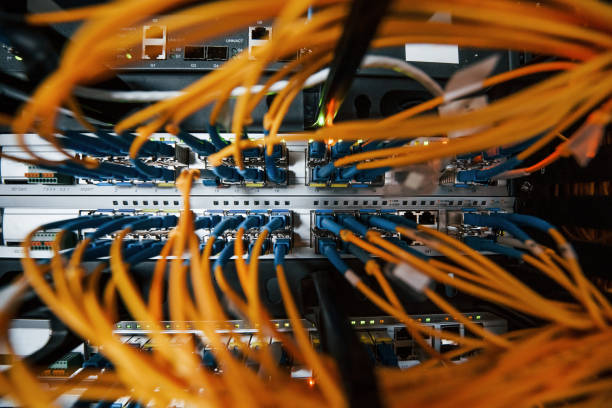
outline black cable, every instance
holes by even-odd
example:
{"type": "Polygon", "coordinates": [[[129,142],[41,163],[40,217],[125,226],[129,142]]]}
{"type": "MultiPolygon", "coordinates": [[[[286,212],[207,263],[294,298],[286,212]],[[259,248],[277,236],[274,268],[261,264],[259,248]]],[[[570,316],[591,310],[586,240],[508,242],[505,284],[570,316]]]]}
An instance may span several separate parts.
{"type": "Polygon", "coordinates": [[[337,292],[333,286],[328,272],[317,272],[312,275],[320,307],[320,314],[318,328],[320,333],[322,349],[333,357],[337,365],[348,401],[350,407],[375,407],[382,406],[378,391],[378,387],[374,371],[374,363],[350,326],[348,317],[342,305],[337,296],[337,292]]]}
{"type": "Polygon", "coordinates": [[[322,125],[322,118],[327,124],[332,121],[346,95],[364,55],[369,47],[371,41],[375,35],[380,22],[386,13],[390,0],[381,0],[377,1],[367,0],[354,0],[351,10],[347,19],[343,33],[336,46],[333,60],[330,66],[330,73],[322,88],[322,92],[318,112],[318,124],[322,125]]]}

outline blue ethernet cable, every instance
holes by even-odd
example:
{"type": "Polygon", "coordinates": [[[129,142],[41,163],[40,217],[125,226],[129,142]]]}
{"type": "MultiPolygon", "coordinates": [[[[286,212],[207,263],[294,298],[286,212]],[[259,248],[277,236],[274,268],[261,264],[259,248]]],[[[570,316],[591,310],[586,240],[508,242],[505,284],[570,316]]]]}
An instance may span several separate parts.
{"type": "Polygon", "coordinates": [[[531,227],[539,230],[544,232],[548,232],[551,230],[556,230],[556,227],[544,220],[534,216],[525,215],[513,213],[496,213],[495,216],[501,217],[519,225],[531,227]]]}
{"type": "Polygon", "coordinates": [[[111,217],[99,215],[95,215],[93,216],[83,216],[70,219],[66,220],[55,221],[50,223],[45,224],[39,228],[43,230],[59,229],[69,231],[71,231],[89,228],[94,228],[111,220],[115,217],[111,217]]]}
{"type": "Polygon", "coordinates": [[[472,182],[485,183],[495,176],[517,167],[522,161],[515,157],[513,157],[495,166],[484,169],[460,170],[462,171],[457,172],[457,181],[461,183],[472,182]]]}
{"type": "Polygon", "coordinates": [[[175,215],[167,215],[163,216],[152,216],[141,219],[127,225],[123,228],[130,228],[132,231],[150,229],[169,228],[176,227],[179,218],[175,215]]]}
{"type": "MultiPolygon", "coordinates": [[[[358,170],[356,165],[337,169],[334,165],[334,160],[345,156],[350,152],[350,148],[353,142],[339,142],[331,147],[331,161],[327,164],[315,167],[312,174],[313,181],[320,182],[327,181],[334,173],[337,170],[337,181],[349,181],[353,179],[362,182],[367,182],[375,180],[376,178],[390,170],[390,168],[386,167],[378,169],[364,170],[358,170]]],[[[361,148],[364,151],[376,150],[387,146],[383,142],[367,144],[361,148]]],[[[404,144],[404,139],[399,143],[404,144]]]]}
{"type": "Polygon", "coordinates": [[[188,146],[197,154],[201,156],[208,156],[214,153],[218,150],[213,144],[208,141],[197,138],[191,134],[187,132],[181,130],[176,136],[180,139],[188,146]]]}
{"type": "MultiPolygon", "coordinates": [[[[283,216],[271,216],[269,221],[261,228],[260,233],[266,230],[270,233],[274,231],[285,227],[286,221],[283,216]]],[[[250,261],[253,247],[254,243],[249,244],[247,264],[250,261]]],[[[267,249],[265,241],[262,246],[262,249],[267,249]]]]}
{"type": "Polygon", "coordinates": [[[214,171],[207,169],[201,169],[200,172],[200,176],[202,180],[202,184],[205,186],[212,187],[210,186],[215,187],[219,185],[220,179],[214,171]]]}
{"type": "MultiPolygon", "coordinates": [[[[171,157],[175,155],[175,151],[174,147],[164,142],[151,141],[147,140],[142,146],[139,151],[138,157],[145,156],[167,156],[171,157]]],[[[118,137],[107,135],[107,137],[112,138],[113,143],[121,143],[123,149],[125,145],[125,154],[128,153],[131,145],[136,138],[134,134],[128,132],[124,132],[118,137]]]]}
{"type": "Polygon", "coordinates": [[[384,167],[375,169],[367,170],[358,170],[356,165],[352,165],[354,166],[340,168],[338,171],[338,180],[344,180],[349,181],[353,179],[359,182],[371,182],[391,169],[390,167],[384,167]]]}
{"type": "Polygon", "coordinates": [[[359,222],[357,219],[351,216],[349,216],[341,218],[341,223],[348,229],[357,234],[361,236],[365,236],[366,235],[368,231],[368,227],[359,222]]]}
{"type": "Polygon", "coordinates": [[[149,166],[143,163],[143,162],[136,158],[137,159],[130,159],[137,171],[147,178],[155,180],[160,179],[166,181],[174,181],[176,176],[175,171],[163,167],[159,167],[149,166]]]}
{"type": "Polygon", "coordinates": [[[328,259],[337,270],[344,276],[350,269],[346,263],[342,259],[336,249],[335,246],[330,244],[331,245],[323,245],[322,247],[323,251],[322,252],[328,259]]]}
{"type": "Polygon", "coordinates": [[[99,163],[99,165],[96,169],[97,171],[101,171],[113,176],[114,178],[121,179],[137,179],[141,178],[141,174],[136,170],[134,168],[105,161],[99,163]]]}
{"type": "Polygon", "coordinates": [[[65,132],[64,135],[66,137],[58,137],[57,140],[64,148],[95,156],[100,156],[113,155],[114,151],[112,152],[107,149],[106,146],[98,146],[94,143],[90,143],[86,140],[76,140],[69,132],[65,132]]]}
{"type": "MultiPolygon", "coordinates": [[[[110,249],[114,240],[98,240],[90,244],[85,250],[82,256],[82,261],[92,261],[102,257],[106,257],[110,255],[110,249]]],[[[123,253],[124,257],[134,256],[146,249],[155,241],[141,241],[143,242],[132,243],[128,244],[128,248],[124,249],[123,253]]],[[[62,256],[70,258],[74,252],[74,248],[72,248],[62,252],[62,256]]]]}
{"type": "Polygon", "coordinates": [[[215,174],[221,179],[228,182],[239,182],[243,180],[242,176],[240,174],[236,168],[223,165],[220,165],[212,169],[215,174]]]}
{"type": "Polygon", "coordinates": [[[231,258],[234,254],[234,249],[235,241],[230,241],[220,253],[213,266],[213,271],[216,271],[217,267],[222,269],[231,258]]]}
{"type": "MultiPolygon", "coordinates": [[[[83,253],[82,257],[82,261],[92,261],[97,259],[101,257],[109,256],[111,246],[113,241],[111,240],[107,240],[103,241],[96,241],[92,243],[87,247],[83,253]]],[[[70,248],[60,253],[63,257],[70,258],[74,252],[74,248],[70,248]]]]}
{"type": "Polygon", "coordinates": [[[412,229],[417,229],[417,223],[414,221],[398,215],[392,214],[386,214],[382,216],[382,217],[395,223],[412,229]]]}
{"type": "MultiPolygon", "coordinates": [[[[260,149],[256,147],[252,148],[251,148],[243,150],[242,153],[244,157],[256,157],[260,156],[260,149]]],[[[241,141],[242,140],[249,140],[248,135],[246,131],[246,129],[244,129],[240,136],[241,141]]],[[[264,135],[267,135],[269,132],[266,130],[264,130],[264,135]]]]}
{"type": "Polygon", "coordinates": [[[308,143],[308,152],[309,158],[316,159],[323,159],[325,155],[326,151],[326,145],[324,142],[318,141],[312,141],[308,143]]]}
{"type": "Polygon", "coordinates": [[[213,215],[211,216],[201,216],[196,218],[194,222],[194,230],[205,229],[211,228],[218,224],[221,220],[221,216],[217,215],[213,215]]]}
{"type": "Polygon", "coordinates": [[[123,155],[127,153],[121,148],[121,144],[116,142],[113,137],[106,132],[100,131],[95,131],[96,137],[86,135],[82,132],[76,131],[67,131],[63,134],[72,141],[82,145],[86,148],[90,146],[108,155],[123,155]]]}
{"type": "Polygon", "coordinates": [[[126,259],[137,256],[142,252],[148,249],[158,241],[155,240],[145,240],[141,241],[131,242],[128,241],[126,246],[122,249],[122,258],[126,259]]]}
{"type": "MultiPolygon", "coordinates": [[[[212,255],[216,254],[223,249],[225,245],[225,241],[217,240],[217,237],[221,236],[226,230],[231,229],[235,229],[245,218],[237,214],[236,216],[225,217],[219,222],[215,226],[208,239],[210,242],[211,238],[213,240],[212,255]]],[[[201,244],[200,249],[204,248],[206,244],[201,244]]]]}
{"type": "Polygon", "coordinates": [[[276,267],[280,265],[284,267],[285,257],[288,253],[290,249],[290,239],[280,238],[275,241],[273,246],[274,260],[274,266],[276,267]]]}
{"type": "MultiPolygon", "coordinates": [[[[109,144],[115,146],[120,151],[122,155],[128,155],[130,147],[132,143],[135,138],[135,136],[128,132],[125,132],[117,136],[113,136],[110,132],[103,130],[97,130],[95,133],[98,137],[109,144]]],[[[140,151],[146,151],[144,144],[140,151]]],[[[152,151],[149,153],[153,153],[152,151]]]]}
{"type": "Polygon", "coordinates": [[[519,259],[523,259],[524,253],[511,247],[500,245],[489,239],[471,236],[466,236],[464,239],[464,243],[473,249],[479,251],[488,251],[505,255],[509,257],[519,259]]]}
{"type": "Polygon", "coordinates": [[[282,184],[286,182],[287,178],[287,172],[283,169],[279,168],[276,164],[273,155],[269,155],[265,151],[265,163],[267,176],[268,180],[269,180],[277,184],[282,184]]]}
{"type": "Polygon", "coordinates": [[[317,166],[313,169],[312,176],[313,181],[318,182],[323,182],[328,180],[334,173],[336,169],[335,164],[331,161],[325,165],[317,166]]]}
{"type": "MultiPolygon", "coordinates": [[[[250,262],[251,258],[252,251],[255,245],[255,241],[251,241],[248,246],[247,252],[248,256],[247,257],[247,264],[250,262]]],[[[264,241],[261,248],[261,252],[264,253],[268,250],[269,246],[267,239],[266,241],[264,241]]]]}
{"type": "Polygon", "coordinates": [[[245,231],[262,226],[266,220],[266,216],[263,214],[255,214],[253,215],[249,215],[240,223],[236,229],[238,232],[242,229],[245,231]]]}
{"type": "Polygon", "coordinates": [[[502,217],[494,215],[484,215],[472,213],[464,213],[464,223],[468,225],[483,226],[501,229],[507,231],[516,238],[524,242],[528,241],[533,242],[533,240],[521,229],[512,222],[502,217]]]}
{"type": "Polygon", "coordinates": [[[364,250],[356,245],[352,243],[347,243],[346,245],[346,249],[354,256],[364,264],[365,264],[371,260],[372,260],[371,256],[364,250]]]}
{"type": "Polygon", "coordinates": [[[227,230],[234,229],[240,224],[241,224],[244,219],[244,217],[240,215],[225,217],[216,225],[211,234],[211,238],[214,237],[218,237],[223,234],[227,230]]]}
{"type": "MultiPolygon", "coordinates": [[[[411,221],[409,220],[405,223],[401,223],[404,221],[403,217],[388,214],[385,218],[373,215],[367,218],[367,221],[371,226],[380,228],[390,232],[397,232],[397,227],[401,225],[405,226],[409,226],[411,221]],[[398,217],[397,222],[392,219],[387,217],[398,217]]],[[[368,231],[368,227],[362,224],[353,217],[344,217],[342,220],[342,224],[350,230],[360,235],[365,236],[368,231]]],[[[388,241],[405,251],[409,253],[426,261],[429,257],[411,247],[404,242],[396,238],[384,238],[388,241]]]]}
{"type": "Polygon", "coordinates": [[[230,144],[230,143],[222,138],[221,137],[216,126],[212,125],[209,123],[207,123],[207,130],[209,134],[210,140],[217,150],[220,150],[224,148],[230,144]]]}
{"type": "Polygon", "coordinates": [[[140,174],[132,168],[126,166],[108,162],[102,160],[96,168],[92,170],[81,168],[81,166],[75,163],[64,163],[64,165],[73,168],[79,168],[80,173],[84,170],[89,173],[93,173],[94,179],[109,179],[107,178],[123,179],[140,178],[140,174]]]}
{"type": "Polygon", "coordinates": [[[338,142],[334,144],[330,147],[330,152],[331,158],[332,160],[336,160],[349,154],[351,149],[351,146],[355,143],[352,141],[347,141],[345,142],[338,142]]]}
{"type": "Polygon", "coordinates": [[[85,237],[91,240],[94,240],[108,234],[121,229],[128,224],[132,224],[139,221],[150,217],[147,216],[121,216],[111,220],[99,226],[95,231],[88,234],[85,237]]]}
{"type": "MultiPolygon", "coordinates": [[[[531,227],[546,233],[551,234],[561,236],[556,228],[556,227],[544,220],[534,216],[525,215],[513,213],[496,213],[495,215],[516,224],[523,226],[531,227]]],[[[561,238],[565,242],[557,242],[559,249],[562,253],[563,257],[570,259],[577,260],[578,257],[570,243],[561,238]]],[[[533,253],[535,248],[533,242],[527,242],[528,246],[533,253]]]]}
{"type": "Polygon", "coordinates": [[[135,265],[146,260],[159,255],[161,251],[165,244],[165,242],[156,242],[151,245],[128,257],[123,256],[126,262],[131,265],[135,265]]]}
{"type": "MultiPolygon", "coordinates": [[[[243,222],[237,227],[236,231],[238,232],[241,230],[245,231],[254,228],[260,227],[265,224],[266,220],[266,216],[263,214],[256,214],[247,216],[243,222]]],[[[251,242],[248,248],[249,261],[252,248],[255,243],[251,242]]]]}
{"type": "Polygon", "coordinates": [[[328,230],[335,234],[335,235],[339,236],[343,228],[343,227],[334,221],[330,215],[317,215],[315,221],[316,227],[321,229],[328,230]]]}
{"type": "Polygon", "coordinates": [[[116,155],[128,155],[131,143],[129,143],[122,138],[111,135],[109,132],[102,130],[97,130],[95,133],[98,138],[98,140],[110,149],[117,151],[116,155]]]}
{"type": "Polygon", "coordinates": [[[105,179],[112,178],[112,175],[110,175],[92,170],[86,169],[75,163],[67,161],[60,165],[56,167],[43,167],[69,175],[77,177],[95,180],[105,179]]]}
{"type": "Polygon", "coordinates": [[[237,169],[239,175],[245,180],[251,182],[263,182],[264,180],[264,172],[258,169],[245,167],[246,168],[241,169],[237,169]]]}
{"type": "MultiPolygon", "coordinates": [[[[124,132],[116,137],[116,142],[120,147],[123,153],[127,155],[133,142],[136,138],[136,136],[129,132],[124,132]]],[[[145,155],[151,156],[155,156],[155,149],[149,140],[143,144],[138,153],[138,157],[145,155]]],[[[107,137],[111,136],[107,133],[106,133],[107,137]]]]}

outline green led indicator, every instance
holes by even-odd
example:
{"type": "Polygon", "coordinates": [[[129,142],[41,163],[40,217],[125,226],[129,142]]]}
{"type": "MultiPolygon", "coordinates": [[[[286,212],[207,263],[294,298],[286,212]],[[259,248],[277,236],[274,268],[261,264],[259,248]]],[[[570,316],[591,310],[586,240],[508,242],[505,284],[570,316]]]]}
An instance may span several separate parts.
{"type": "Polygon", "coordinates": [[[317,120],[317,125],[321,127],[325,124],[325,119],[324,115],[320,115],[317,120]]]}
{"type": "Polygon", "coordinates": [[[132,54],[128,53],[125,54],[126,59],[128,59],[128,60],[132,59],[132,54]]]}
{"type": "Polygon", "coordinates": [[[127,324],[126,327],[127,329],[131,329],[132,327],[132,325],[131,324],[127,324]]]}
{"type": "Polygon", "coordinates": [[[138,323],[136,326],[137,329],[140,329],[141,327],[140,323],[139,325],[138,323]]]}
{"type": "Polygon", "coordinates": [[[431,320],[432,319],[428,317],[424,320],[427,322],[430,322],[431,320]]]}
{"type": "Polygon", "coordinates": [[[17,61],[21,61],[24,59],[20,56],[16,55],[14,57],[17,61]]]}
{"type": "Polygon", "coordinates": [[[352,320],[351,323],[351,325],[355,325],[356,323],[356,321],[352,320]]]}
{"type": "Polygon", "coordinates": [[[119,324],[116,324],[117,329],[118,328],[121,328],[121,324],[117,323],[119,324]]]}
{"type": "Polygon", "coordinates": [[[371,320],[368,322],[372,325],[375,324],[375,320],[371,320]]]}
{"type": "Polygon", "coordinates": [[[360,323],[361,325],[365,325],[366,323],[366,321],[365,320],[361,320],[360,323]]]}
{"type": "Polygon", "coordinates": [[[166,324],[165,327],[166,329],[170,329],[171,327],[171,325],[170,324],[166,324]]]}
{"type": "Polygon", "coordinates": [[[480,314],[479,316],[478,314],[476,317],[477,320],[480,320],[481,318],[480,314]]]}

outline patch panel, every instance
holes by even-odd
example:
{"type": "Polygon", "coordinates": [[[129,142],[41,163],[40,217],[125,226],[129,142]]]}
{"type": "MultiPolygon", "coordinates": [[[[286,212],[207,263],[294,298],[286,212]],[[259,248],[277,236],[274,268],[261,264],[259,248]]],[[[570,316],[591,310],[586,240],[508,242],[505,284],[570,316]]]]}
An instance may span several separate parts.
{"type": "MultiPolygon", "coordinates": [[[[359,217],[368,213],[397,215],[414,222],[449,233],[457,237],[474,236],[499,240],[505,237],[487,227],[467,226],[463,223],[463,212],[475,212],[481,214],[492,214],[496,212],[511,213],[514,199],[506,197],[473,197],[467,196],[445,197],[425,196],[394,199],[368,195],[319,195],[313,197],[305,186],[270,191],[251,189],[244,193],[232,193],[230,189],[214,189],[196,184],[190,202],[196,216],[217,214],[222,217],[232,214],[246,215],[263,211],[269,218],[271,212],[291,209],[291,250],[287,258],[319,258],[316,238],[332,236],[315,228],[315,214],[319,211],[333,213],[350,214],[359,217]]],[[[42,200],[26,191],[38,186],[1,186],[14,194],[0,199],[0,207],[5,206],[2,222],[3,232],[0,247],[0,257],[20,257],[22,253],[20,246],[27,234],[36,227],[47,222],[89,215],[119,216],[124,215],[148,215],[152,216],[179,215],[183,200],[169,189],[156,187],[140,187],[136,195],[132,191],[135,187],[108,187],[87,185],[69,186],[46,186],[43,193],[52,194],[42,200]],[[90,209],[93,202],[102,210],[90,209]],[[9,202],[14,206],[6,207],[9,202]]],[[[433,256],[439,254],[418,242],[401,237],[400,241],[417,251],[433,256]]],[[[131,234],[127,238],[164,239],[167,232],[157,232],[158,236],[150,235],[146,232],[131,234]]],[[[50,253],[44,245],[32,254],[37,257],[48,257],[50,253]]],[[[206,239],[207,230],[197,231],[202,240],[206,239]]],[[[273,237],[289,238],[276,231],[273,237]]],[[[269,246],[264,257],[271,257],[269,246]]]]}
{"type": "MultiPolygon", "coordinates": [[[[125,235],[124,255],[129,263],[141,262],[157,256],[168,237],[170,230],[177,225],[179,213],[175,210],[97,209],[99,210],[79,210],[76,218],[68,216],[54,222],[53,226],[34,235],[32,246],[38,253],[38,257],[51,257],[51,244],[59,230],[65,225],[71,225],[60,246],[62,250],[66,249],[65,255],[70,255],[77,241],[87,238],[92,241],[84,255],[84,260],[92,260],[108,257],[111,243],[120,231],[128,227],[132,230],[125,235]]],[[[216,238],[212,253],[216,255],[235,241],[238,227],[244,220],[252,219],[245,227],[243,236],[244,246],[250,254],[252,246],[267,223],[275,219],[280,220],[270,232],[264,244],[262,255],[271,254],[275,245],[286,245],[289,253],[294,246],[293,214],[290,210],[272,209],[268,210],[194,210],[194,220],[196,232],[203,246],[213,234],[216,238]],[[228,226],[216,233],[218,225],[229,220],[233,220],[228,226]]],[[[19,241],[12,244],[20,246],[25,235],[19,241]]]]}
{"type": "MultiPolygon", "coordinates": [[[[257,200],[263,208],[263,201],[268,201],[270,206],[277,201],[283,206],[295,205],[295,196],[311,196],[311,200],[300,200],[302,208],[348,208],[374,207],[407,208],[420,211],[425,207],[444,205],[448,207],[485,206],[504,206],[488,199],[483,202],[482,197],[500,197],[499,201],[508,196],[508,186],[501,185],[439,186],[432,191],[423,191],[434,200],[419,196],[419,190],[411,197],[402,196],[402,183],[391,174],[381,175],[376,182],[357,183],[353,180],[347,183],[332,183],[332,176],[323,183],[311,183],[310,174],[318,167],[323,167],[330,161],[329,157],[319,164],[309,158],[310,145],[298,142],[278,144],[271,156],[266,156],[261,149],[251,149],[244,154],[245,168],[241,171],[236,167],[232,158],[225,159],[217,169],[207,160],[208,155],[221,148],[231,139],[230,135],[217,133],[211,129],[211,133],[183,133],[178,136],[167,134],[154,134],[135,164],[126,153],[133,135],[125,134],[120,137],[104,133],[99,135],[80,133],[73,140],[87,140],[87,147],[82,143],[64,147],[78,156],[86,154],[103,162],[97,175],[85,169],[71,166],[62,175],[73,177],[76,187],[65,189],[63,184],[56,191],[51,184],[44,187],[45,196],[52,200],[58,190],[63,195],[109,195],[125,194],[147,195],[146,189],[165,188],[167,195],[176,195],[174,181],[177,173],[186,168],[199,169],[201,173],[201,184],[193,189],[194,195],[236,195],[249,199],[249,207],[257,200]],[[122,144],[111,151],[99,136],[122,144]],[[269,199],[258,200],[252,196],[262,196],[261,188],[270,189],[269,199]],[[291,189],[279,199],[276,188],[291,189]],[[99,187],[99,192],[89,191],[82,193],[89,186],[99,187]],[[213,139],[221,143],[216,147],[212,145],[213,139]],[[83,153],[67,147],[88,151],[83,153]]],[[[0,178],[3,184],[28,184],[28,179],[23,175],[30,172],[27,165],[2,158],[0,162],[0,178]]],[[[33,151],[51,160],[60,160],[64,157],[55,153],[47,142],[34,135],[25,135],[26,141],[33,151]]],[[[18,145],[13,134],[0,135],[0,144],[6,153],[28,158],[18,145]]],[[[232,204],[233,200],[218,199],[203,206],[214,207],[213,202],[232,204]]],[[[3,189],[0,184],[0,191],[5,190],[4,195],[10,195],[21,190],[3,189]]],[[[251,134],[249,138],[260,138],[262,134],[251,134]]],[[[50,172],[46,169],[39,169],[39,173],[50,172]]],[[[69,178],[57,182],[70,183],[69,178]]],[[[150,197],[149,203],[159,198],[150,197]]],[[[31,191],[37,191],[33,183],[31,191]]],[[[127,203],[132,207],[132,199],[127,203]]]]}
{"type": "Polygon", "coordinates": [[[188,168],[199,169],[201,173],[202,185],[209,187],[227,187],[231,186],[253,188],[286,186],[288,181],[289,152],[285,144],[278,145],[270,156],[265,155],[262,148],[250,149],[244,152],[244,166],[242,170],[237,168],[232,158],[225,159],[220,166],[212,166],[206,157],[229,143],[215,131],[211,136],[206,137],[181,132],[178,137],[170,135],[156,135],[141,148],[141,156],[131,159],[128,154],[129,145],[135,136],[128,134],[118,136],[102,132],[95,134],[73,133],[71,138],[62,138],[62,144],[78,158],[90,157],[98,160],[100,164],[96,169],[88,169],[75,163],[66,163],[60,166],[59,171],[68,174],[62,174],[53,168],[27,167],[19,163],[7,163],[3,160],[7,171],[1,173],[4,184],[71,184],[105,186],[138,187],[174,187],[174,182],[182,170],[188,168]],[[109,142],[116,144],[110,148],[109,142]],[[216,148],[210,141],[217,143],[216,148]],[[19,173],[24,169],[24,174],[19,173]]]}

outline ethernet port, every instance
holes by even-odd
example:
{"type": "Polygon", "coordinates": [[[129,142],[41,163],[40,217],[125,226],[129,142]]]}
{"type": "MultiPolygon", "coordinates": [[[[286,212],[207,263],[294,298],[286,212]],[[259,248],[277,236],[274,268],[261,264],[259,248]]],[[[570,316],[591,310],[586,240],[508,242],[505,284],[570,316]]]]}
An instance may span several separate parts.
{"type": "MultiPolygon", "coordinates": [[[[465,337],[466,337],[474,338],[479,337],[470,330],[466,327],[464,328],[465,332],[465,337]]],[[[483,328],[485,326],[481,323],[479,323],[475,322],[474,324],[483,328]]]]}
{"type": "Polygon", "coordinates": [[[184,49],[184,60],[204,60],[205,58],[205,47],[203,46],[185,46],[184,49]]]}
{"type": "Polygon", "coordinates": [[[164,47],[161,45],[145,45],[143,51],[143,59],[165,59],[164,47]]]}
{"type": "MultiPolygon", "coordinates": [[[[440,353],[443,354],[455,350],[459,348],[459,345],[453,344],[442,344],[440,347],[440,353]]],[[[461,358],[461,356],[456,356],[452,358],[451,357],[451,361],[459,361],[461,358]]]]}
{"type": "Polygon", "coordinates": [[[403,216],[406,218],[417,223],[417,213],[416,213],[413,211],[406,211],[405,215],[403,216]]]}
{"type": "Polygon", "coordinates": [[[145,27],[144,37],[150,39],[163,39],[164,37],[164,27],[158,26],[149,26],[145,27]]]}
{"type": "Polygon", "coordinates": [[[207,49],[207,60],[227,60],[228,58],[228,53],[229,51],[227,46],[208,46],[207,49]]]}
{"type": "Polygon", "coordinates": [[[395,351],[397,356],[399,360],[406,360],[411,359],[415,356],[413,354],[413,350],[412,346],[404,346],[402,347],[397,347],[395,351]]]}
{"type": "Polygon", "coordinates": [[[253,40],[269,40],[270,38],[270,29],[267,27],[262,26],[258,26],[256,27],[252,27],[250,30],[250,39],[253,40]]]}
{"type": "Polygon", "coordinates": [[[456,335],[460,335],[460,325],[458,324],[454,324],[452,325],[443,325],[441,329],[444,331],[452,333],[456,335]]]}
{"type": "Polygon", "coordinates": [[[396,329],[395,332],[395,339],[396,341],[401,340],[407,340],[412,339],[412,336],[408,333],[407,329],[402,327],[403,328],[396,329]]]}
{"type": "Polygon", "coordinates": [[[426,211],[420,215],[419,219],[419,223],[422,224],[428,225],[432,225],[436,223],[436,216],[434,212],[426,211]]]}

